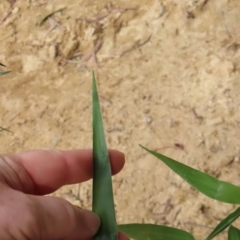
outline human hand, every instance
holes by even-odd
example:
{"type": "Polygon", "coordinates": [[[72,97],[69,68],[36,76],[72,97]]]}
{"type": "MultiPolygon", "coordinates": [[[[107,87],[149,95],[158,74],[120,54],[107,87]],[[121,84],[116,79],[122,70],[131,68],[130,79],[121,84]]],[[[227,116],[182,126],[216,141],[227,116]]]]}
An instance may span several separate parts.
{"type": "MultiPolygon", "coordinates": [[[[60,198],[49,196],[41,196],[54,192],[63,185],[74,184],[86,181],[92,178],[92,150],[53,151],[41,150],[35,150],[16,154],[0,155],[0,240],[27,240],[31,239],[36,240],[90,240],[98,230],[100,223],[99,217],[93,212],[79,208],[60,198]]],[[[124,154],[114,150],[109,150],[112,174],[118,173],[124,167],[124,154]]],[[[119,240],[130,240],[124,234],[119,233],[119,240]]]]}

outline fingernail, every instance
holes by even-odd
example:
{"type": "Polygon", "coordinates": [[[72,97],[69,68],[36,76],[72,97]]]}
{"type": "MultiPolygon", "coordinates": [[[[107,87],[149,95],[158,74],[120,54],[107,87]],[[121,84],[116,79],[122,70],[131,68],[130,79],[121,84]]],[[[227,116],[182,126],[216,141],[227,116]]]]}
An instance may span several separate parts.
{"type": "Polygon", "coordinates": [[[125,154],[123,152],[117,151],[121,154],[119,155],[122,155],[123,158],[125,158],[125,154]]]}
{"type": "Polygon", "coordinates": [[[77,205],[73,205],[76,207],[80,209],[83,209],[79,206],[77,205]]]}
{"type": "Polygon", "coordinates": [[[117,150],[113,150],[118,154],[118,157],[125,159],[125,154],[122,152],[117,150]]]}
{"type": "Polygon", "coordinates": [[[82,209],[83,213],[85,216],[86,225],[87,225],[86,227],[88,228],[92,235],[95,235],[95,232],[96,234],[100,226],[100,220],[99,216],[91,211],[82,209]]]}

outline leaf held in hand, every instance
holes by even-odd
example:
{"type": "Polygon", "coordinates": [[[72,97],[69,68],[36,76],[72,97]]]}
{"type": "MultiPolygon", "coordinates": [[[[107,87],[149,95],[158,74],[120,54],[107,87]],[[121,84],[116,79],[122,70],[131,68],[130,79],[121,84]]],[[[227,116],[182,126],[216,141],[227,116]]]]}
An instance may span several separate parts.
{"type": "Polygon", "coordinates": [[[111,168],[109,158],[105,137],[102,118],[101,111],[98,94],[94,72],[93,71],[92,78],[92,96],[93,106],[92,110],[93,124],[93,207],[93,211],[100,216],[101,220],[101,225],[98,233],[94,236],[93,240],[117,240],[118,236],[117,226],[114,205],[111,168]]]}

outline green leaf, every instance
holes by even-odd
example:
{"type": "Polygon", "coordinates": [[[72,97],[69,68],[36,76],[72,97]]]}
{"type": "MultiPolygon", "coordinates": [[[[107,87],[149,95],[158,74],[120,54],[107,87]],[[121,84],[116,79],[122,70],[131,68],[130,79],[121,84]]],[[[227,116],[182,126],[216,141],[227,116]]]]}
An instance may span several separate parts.
{"type": "Polygon", "coordinates": [[[12,71],[3,71],[5,72],[0,72],[0,76],[3,76],[11,72],[12,71]]]}
{"type": "Polygon", "coordinates": [[[217,235],[231,225],[240,215],[240,208],[237,209],[226,217],[226,218],[219,223],[216,227],[205,240],[209,240],[216,236],[217,235]]]}
{"type": "Polygon", "coordinates": [[[218,180],[218,179],[211,176],[198,170],[192,168],[184,164],[178,162],[174,160],[156,152],[149,150],[141,145],[140,146],[144,149],[156,157],[164,163],[176,173],[180,176],[192,186],[202,193],[209,197],[219,201],[234,204],[240,204],[240,188],[230,183],[218,180]]]}
{"type": "Polygon", "coordinates": [[[99,231],[93,239],[96,240],[117,240],[118,235],[116,219],[114,205],[111,173],[111,169],[107,147],[105,139],[103,124],[96,83],[94,72],[93,71],[92,78],[92,84],[93,118],[93,182],[93,211],[100,216],[101,220],[101,225],[99,231]]]}
{"type": "Polygon", "coordinates": [[[120,224],[122,225],[118,225],[118,230],[123,232],[131,238],[135,240],[194,240],[194,237],[189,233],[183,230],[178,229],[165,226],[150,224],[120,224]]]}
{"type": "Polygon", "coordinates": [[[240,230],[234,227],[235,226],[230,226],[229,230],[228,231],[228,240],[240,240],[240,230]]]}

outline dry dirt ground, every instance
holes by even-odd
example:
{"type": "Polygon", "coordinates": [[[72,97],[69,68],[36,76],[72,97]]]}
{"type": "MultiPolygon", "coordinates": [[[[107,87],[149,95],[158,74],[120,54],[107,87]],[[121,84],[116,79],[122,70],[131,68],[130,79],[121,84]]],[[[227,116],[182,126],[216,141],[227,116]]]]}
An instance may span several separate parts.
{"type": "MultiPolygon", "coordinates": [[[[0,136],[0,152],[16,152],[32,149],[61,149],[88,148],[92,146],[91,113],[91,70],[96,69],[108,146],[123,151],[126,155],[126,165],[122,172],[114,178],[114,189],[118,222],[123,223],[135,222],[156,223],[185,229],[192,232],[197,240],[203,239],[219,221],[237,206],[217,202],[206,197],[193,189],[162,163],[141,149],[140,144],[227,181],[240,185],[240,170],[239,166],[240,152],[239,138],[240,134],[240,77],[240,36],[239,32],[240,18],[240,0],[149,0],[115,1],[51,0],[47,1],[35,0],[1,1],[0,2],[0,61],[12,70],[11,74],[1,78],[0,110],[1,114],[0,126],[9,127],[15,133],[2,132],[0,136]]],[[[52,195],[64,198],[75,204],[91,209],[91,181],[81,184],[79,197],[77,185],[63,187],[52,195]]],[[[215,239],[227,239],[224,234],[215,239]]]]}

